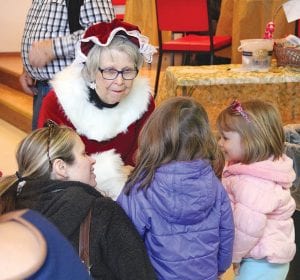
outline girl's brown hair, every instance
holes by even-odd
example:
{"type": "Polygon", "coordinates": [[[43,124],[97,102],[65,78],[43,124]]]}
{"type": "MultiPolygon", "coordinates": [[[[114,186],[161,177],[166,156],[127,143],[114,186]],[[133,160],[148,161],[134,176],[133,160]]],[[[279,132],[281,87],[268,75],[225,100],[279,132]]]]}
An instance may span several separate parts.
{"type": "Polygon", "coordinates": [[[282,156],[284,149],[284,143],[285,139],[281,117],[279,112],[275,106],[270,103],[259,100],[250,101],[244,102],[240,104],[242,111],[242,113],[230,106],[223,110],[219,115],[217,119],[217,127],[220,133],[223,131],[235,131],[240,135],[244,151],[243,160],[242,158],[241,163],[247,164],[268,159],[269,157],[274,156],[274,160],[275,160],[282,156]],[[247,115],[243,115],[244,112],[247,115]]]}
{"type": "Polygon", "coordinates": [[[151,115],[141,131],[139,138],[139,145],[136,158],[136,166],[128,180],[125,189],[125,193],[129,193],[131,188],[137,181],[141,181],[140,189],[148,187],[153,178],[156,169],[163,164],[173,161],[190,161],[196,159],[210,160],[218,176],[223,168],[223,161],[222,154],[219,152],[217,142],[210,128],[207,114],[202,105],[191,98],[185,97],[175,97],[167,100],[160,105],[151,115]]]}

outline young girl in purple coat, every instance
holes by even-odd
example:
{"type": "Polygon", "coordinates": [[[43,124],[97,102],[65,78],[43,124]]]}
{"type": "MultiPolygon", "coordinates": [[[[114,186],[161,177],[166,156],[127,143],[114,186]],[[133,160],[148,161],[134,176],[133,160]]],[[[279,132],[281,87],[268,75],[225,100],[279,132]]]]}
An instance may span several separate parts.
{"type": "Polygon", "coordinates": [[[235,236],[233,252],[233,262],[236,275],[235,280],[285,280],[290,262],[295,254],[294,231],[293,221],[291,217],[295,209],[295,202],[291,196],[290,189],[295,178],[292,160],[284,154],[284,145],[285,137],[279,112],[272,104],[258,100],[254,100],[242,103],[235,101],[220,113],[217,120],[217,125],[220,135],[219,145],[223,152],[227,161],[222,176],[222,181],[228,193],[232,203],[235,226],[235,236]]]}
{"type": "Polygon", "coordinates": [[[180,279],[215,280],[229,268],[232,258],[232,250],[234,234],[234,229],[231,208],[227,194],[215,173],[219,173],[223,166],[223,159],[209,125],[207,113],[202,106],[191,98],[177,97],[167,100],[158,107],[150,117],[140,135],[135,168],[131,174],[123,191],[119,196],[118,201],[135,225],[143,239],[146,245],[150,259],[155,269],[158,279],[180,279]]]}

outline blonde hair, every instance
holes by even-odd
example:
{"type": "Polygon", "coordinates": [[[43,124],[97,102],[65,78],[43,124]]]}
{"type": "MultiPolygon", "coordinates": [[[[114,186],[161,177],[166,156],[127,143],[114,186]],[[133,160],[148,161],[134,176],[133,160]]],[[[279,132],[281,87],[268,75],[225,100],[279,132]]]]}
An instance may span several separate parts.
{"type": "Polygon", "coordinates": [[[243,147],[244,153],[241,163],[247,164],[268,159],[269,157],[274,156],[274,160],[279,158],[282,156],[284,149],[284,143],[285,139],[281,117],[277,108],[270,103],[259,100],[254,100],[241,103],[242,110],[247,115],[244,115],[235,110],[230,106],[223,110],[219,115],[217,119],[217,127],[220,132],[225,131],[235,131],[240,135],[243,147]]]}
{"type": "Polygon", "coordinates": [[[73,154],[73,148],[77,137],[79,137],[74,130],[68,127],[54,125],[56,126],[47,127],[38,129],[32,132],[22,140],[18,147],[16,155],[18,170],[15,174],[1,178],[0,185],[1,204],[6,202],[7,205],[1,205],[2,211],[6,212],[5,210],[14,210],[14,200],[17,193],[18,182],[25,181],[24,184],[28,180],[45,179],[49,179],[51,174],[53,160],[59,158],[70,164],[74,163],[75,158],[73,154]]]}
{"type": "Polygon", "coordinates": [[[169,163],[174,160],[179,161],[189,161],[197,159],[207,160],[212,164],[217,175],[219,175],[223,167],[223,158],[209,124],[207,113],[201,104],[191,98],[185,97],[175,97],[164,101],[152,114],[144,126],[140,134],[136,159],[136,166],[132,174],[130,175],[126,185],[125,193],[129,193],[131,187],[139,180],[141,180],[141,185],[139,189],[148,187],[153,178],[156,169],[163,164],[169,163]]]}

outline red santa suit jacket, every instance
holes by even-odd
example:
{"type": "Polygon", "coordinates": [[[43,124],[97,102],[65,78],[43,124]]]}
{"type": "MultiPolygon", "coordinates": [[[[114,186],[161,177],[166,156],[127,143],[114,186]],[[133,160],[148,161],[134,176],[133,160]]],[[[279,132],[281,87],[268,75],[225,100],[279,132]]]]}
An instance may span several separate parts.
{"type": "Polygon", "coordinates": [[[63,124],[73,128],[81,137],[86,147],[86,152],[91,155],[96,159],[95,172],[97,179],[97,188],[103,193],[115,199],[116,199],[125,182],[127,177],[123,170],[123,165],[134,165],[134,154],[137,148],[137,140],[139,132],[147,119],[154,109],[154,102],[148,80],[143,78],[138,77],[134,80],[132,89],[129,95],[123,99],[116,107],[99,109],[89,101],[89,90],[86,83],[81,75],[82,66],[78,65],[71,65],[60,72],[55,76],[51,83],[53,88],[49,94],[45,97],[39,114],[38,127],[42,127],[47,119],[51,119],[58,124],[63,124]]]}

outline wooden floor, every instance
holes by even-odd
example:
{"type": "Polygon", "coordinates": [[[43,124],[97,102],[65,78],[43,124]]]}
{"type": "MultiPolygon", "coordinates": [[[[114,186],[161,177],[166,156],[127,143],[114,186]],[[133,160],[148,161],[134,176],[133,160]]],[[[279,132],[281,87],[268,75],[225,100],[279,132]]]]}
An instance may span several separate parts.
{"type": "Polygon", "coordinates": [[[6,68],[8,71],[21,75],[22,71],[22,63],[21,59],[18,54],[13,53],[11,54],[0,54],[0,67],[6,68]]]}
{"type": "Polygon", "coordinates": [[[17,170],[17,166],[15,158],[15,154],[17,149],[18,143],[26,136],[25,132],[0,119],[0,171],[4,174],[2,175],[7,175],[14,174],[17,170]]]}

